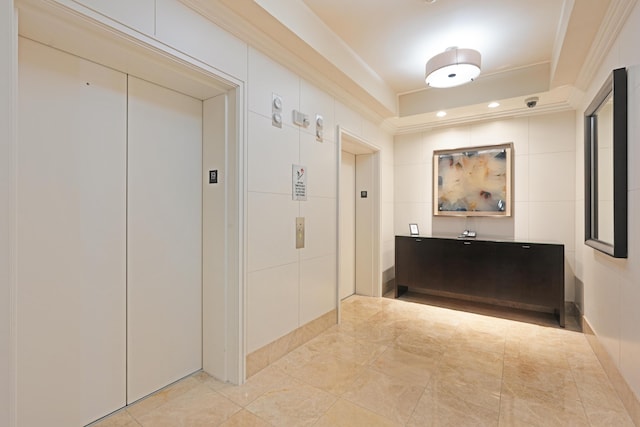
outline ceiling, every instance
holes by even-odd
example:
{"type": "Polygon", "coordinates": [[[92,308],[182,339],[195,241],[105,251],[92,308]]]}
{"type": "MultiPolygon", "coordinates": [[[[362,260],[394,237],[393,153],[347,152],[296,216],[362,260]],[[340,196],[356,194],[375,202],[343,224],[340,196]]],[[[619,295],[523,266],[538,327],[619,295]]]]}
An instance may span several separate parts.
{"type": "Polygon", "coordinates": [[[482,56],[482,71],[484,75],[551,62],[556,36],[559,30],[563,8],[563,0],[538,0],[534,1],[512,0],[438,0],[432,3],[424,0],[303,0],[308,7],[398,93],[425,89],[425,64],[428,59],[452,46],[478,50],[482,56]]]}
{"type": "Polygon", "coordinates": [[[181,0],[226,29],[242,38],[310,81],[324,88],[349,106],[369,111],[372,115],[387,121],[399,132],[415,130],[422,127],[510,115],[532,114],[523,101],[530,96],[539,96],[537,113],[571,108],[572,98],[589,84],[592,77],[586,70],[595,69],[607,50],[606,33],[612,38],[636,0],[292,0],[181,0]],[[425,64],[428,59],[452,46],[476,49],[482,54],[482,72],[474,82],[456,88],[444,89],[428,88],[424,81],[425,64]],[[489,101],[499,101],[501,106],[490,112],[485,109],[489,101]],[[436,117],[436,112],[445,109],[448,114],[445,119],[436,117]]]}

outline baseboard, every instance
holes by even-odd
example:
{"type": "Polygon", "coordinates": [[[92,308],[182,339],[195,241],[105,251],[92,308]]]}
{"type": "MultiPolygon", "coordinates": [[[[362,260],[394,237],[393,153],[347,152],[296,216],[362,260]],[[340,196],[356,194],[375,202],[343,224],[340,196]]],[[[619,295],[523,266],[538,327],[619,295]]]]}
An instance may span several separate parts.
{"type": "Polygon", "coordinates": [[[640,426],[640,401],[634,392],[629,386],[611,357],[599,340],[593,329],[585,317],[581,316],[582,329],[588,341],[601,364],[610,381],[623,403],[635,425],[640,426]]]}
{"type": "Polygon", "coordinates": [[[577,305],[572,301],[565,301],[565,316],[572,316],[578,318],[581,316],[580,312],[577,305]]]}
{"type": "Polygon", "coordinates": [[[395,278],[393,278],[384,283],[383,282],[382,296],[384,296],[393,291],[395,286],[395,278]]]}
{"type": "Polygon", "coordinates": [[[246,377],[248,378],[265,368],[293,350],[306,343],[337,323],[337,312],[335,309],[300,327],[280,338],[254,351],[246,356],[246,377]]]}

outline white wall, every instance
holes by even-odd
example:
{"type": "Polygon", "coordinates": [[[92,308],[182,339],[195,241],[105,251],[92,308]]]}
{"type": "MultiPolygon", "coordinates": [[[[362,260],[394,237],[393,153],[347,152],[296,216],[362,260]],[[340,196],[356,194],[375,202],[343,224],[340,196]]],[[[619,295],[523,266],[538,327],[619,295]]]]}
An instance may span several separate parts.
{"type": "Polygon", "coordinates": [[[331,310],[336,308],[336,254],[337,164],[336,125],[340,125],[377,146],[386,144],[385,149],[390,150],[390,138],[353,111],[330,96],[255,50],[249,50],[248,86],[248,272],[247,295],[248,299],[247,352],[252,352],[331,310]],[[308,201],[291,201],[291,172],[293,163],[306,166],[308,175],[308,201]],[[316,142],[313,126],[305,129],[292,124],[291,110],[299,110],[313,118],[318,114],[323,115],[325,124],[324,142],[316,142]],[[283,125],[281,129],[271,125],[271,102],[273,92],[283,98],[283,125]],[[294,228],[296,216],[305,216],[306,235],[305,248],[296,250],[294,228]]]}
{"type": "Polygon", "coordinates": [[[573,268],[575,257],[574,213],[575,205],[575,112],[569,111],[562,113],[498,120],[434,130],[416,134],[400,135],[395,138],[395,234],[408,234],[408,223],[418,223],[421,235],[444,234],[456,235],[465,229],[477,230],[479,237],[513,238],[524,241],[553,241],[565,244],[565,299],[571,302],[574,298],[574,281],[573,268]],[[514,142],[514,208],[512,218],[467,218],[433,217],[433,185],[433,150],[496,144],[514,142]]]}
{"type": "Polygon", "coordinates": [[[0,6],[0,160],[0,425],[9,426],[12,415],[11,406],[13,392],[12,339],[11,329],[13,325],[11,306],[12,297],[11,288],[11,261],[12,243],[10,231],[13,205],[11,197],[12,169],[12,152],[11,148],[14,131],[14,95],[17,89],[14,85],[14,71],[17,66],[17,37],[15,33],[13,1],[1,1],[0,6]]]}
{"type": "Polygon", "coordinates": [[[576,141],[577,162],[576,185],[576,251],[578,287],[584,301],[583,314],[636,395],[640,397],[640,371],[637,364],[640,358],[640,309],[640,225],[640,146],[639,142],[640,134],[640,51],[636,43],[640,35],[640,4],[636,4],[624,27],[587,90],[582,106],[577,110],[576,141]],[[628,258],[616,260],[584,245],[584,216],[583,125],[583,112],[610,72],[619,67],[628,67],[628,117],[629,121],[628,146],[628,258]]]}

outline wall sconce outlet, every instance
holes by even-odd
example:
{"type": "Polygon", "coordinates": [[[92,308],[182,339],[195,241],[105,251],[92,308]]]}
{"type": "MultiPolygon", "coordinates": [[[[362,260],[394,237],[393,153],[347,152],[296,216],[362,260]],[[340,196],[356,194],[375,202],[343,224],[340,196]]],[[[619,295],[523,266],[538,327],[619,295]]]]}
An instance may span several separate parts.
{"type": "Polygon", "coordinates": [[[282,97],[272,92],[272,104],[271,102],[272,110],[272,125],[275,127],[282,128],[282,114],[283,104],[282,97]]]}
{"type": "Polygon", "coordinates": [[[322,116],[320,115],[316,115],[316,121],[315,119],[316,129],[316,141],[321,142],[323,142],[323,136],[324,120],[322,116]]]}

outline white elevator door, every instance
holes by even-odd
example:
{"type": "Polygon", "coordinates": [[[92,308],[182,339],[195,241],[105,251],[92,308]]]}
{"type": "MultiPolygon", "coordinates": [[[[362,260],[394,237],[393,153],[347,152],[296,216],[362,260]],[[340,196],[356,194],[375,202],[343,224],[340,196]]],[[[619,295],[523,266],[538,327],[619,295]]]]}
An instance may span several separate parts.
{"type": "Polygon", "coordinates": [[[201,182],[202,146],[202,102],[187,96],[129,76],[128,131],[128,221],[127,256],[128,267],[127,312],[127,365],[127,402],[131,403],[201,368],[202,364],[202,255],[202,186],[201,182]]]}
{"type": "Polygon", "coordinates": [[[355,203],[356,193],[355,178],[356,164],[355,155],[347,152],[342,152],[340,183],[340,281],[340,298],[343,299],[355,293],[355,287],[356,279],[355,274],[356,236],[355,232],[356,228],[355,222],[356,214],[355,203]]]}
{"type": "Polygon", "coordinates": [[[19,131],[16,158],[17,186],[16,191],[17,371],[17,425],[60,427],[84,425],[125,405],[126,289],[126,75],[29,40],[19,38],[19,131]]]}

